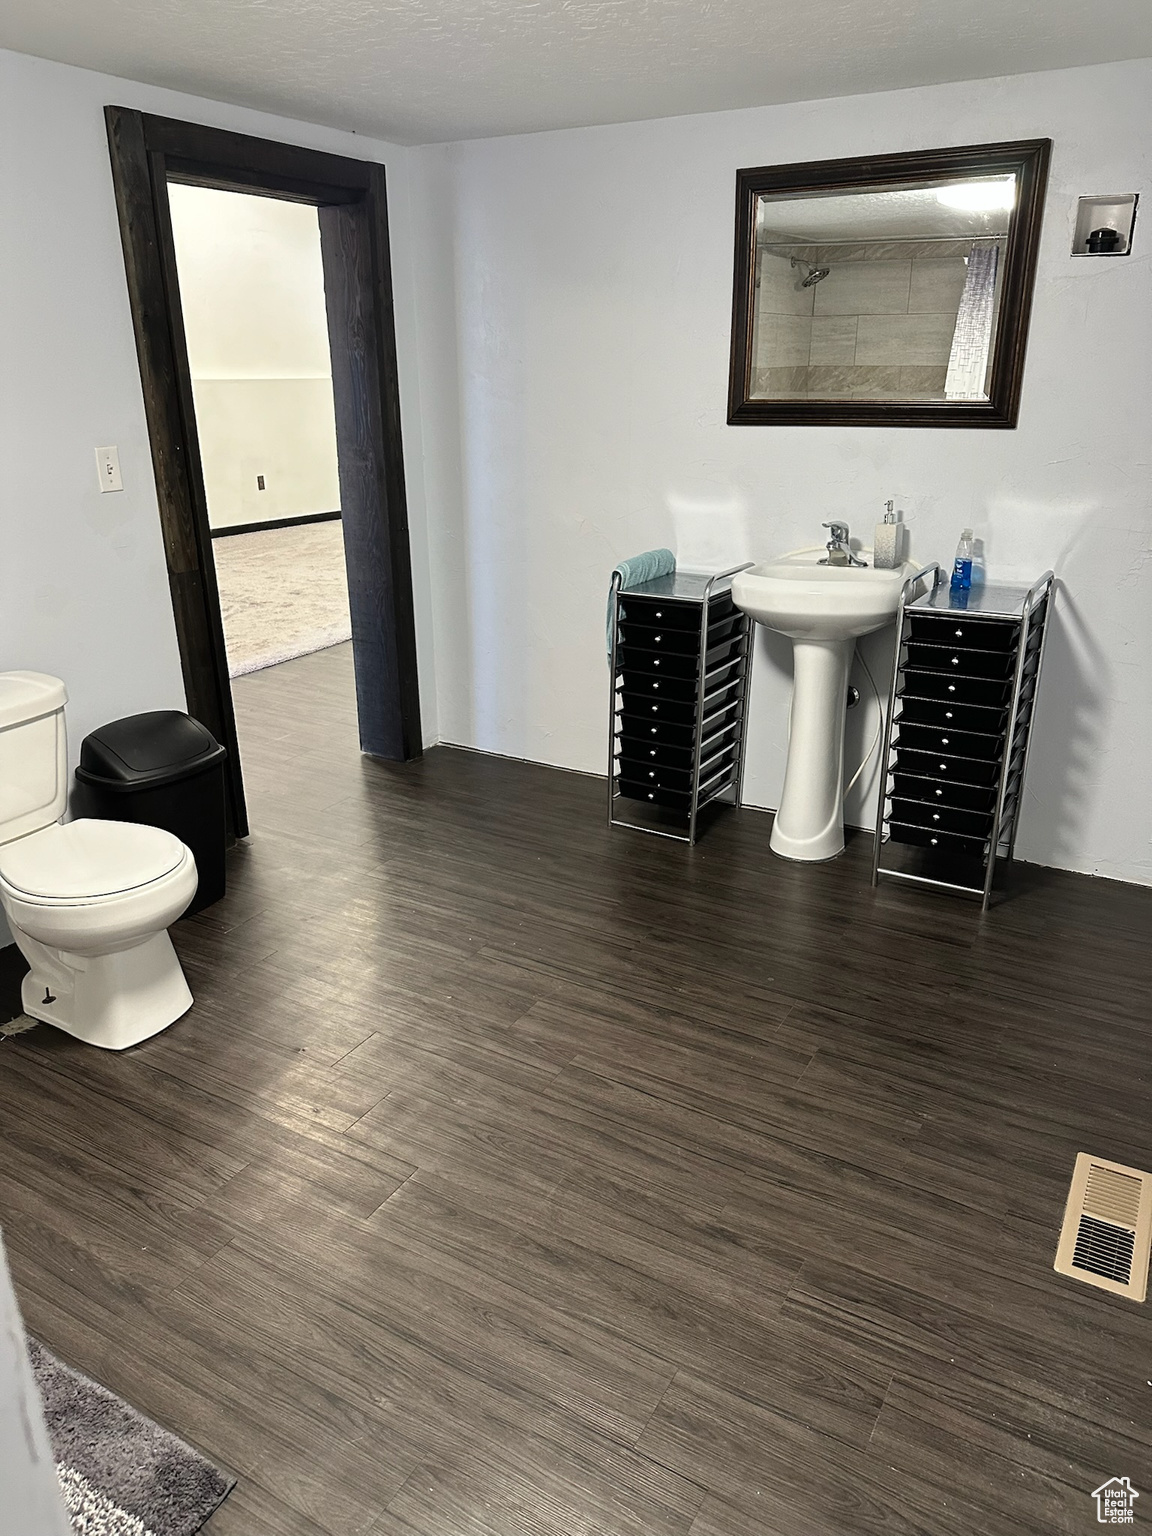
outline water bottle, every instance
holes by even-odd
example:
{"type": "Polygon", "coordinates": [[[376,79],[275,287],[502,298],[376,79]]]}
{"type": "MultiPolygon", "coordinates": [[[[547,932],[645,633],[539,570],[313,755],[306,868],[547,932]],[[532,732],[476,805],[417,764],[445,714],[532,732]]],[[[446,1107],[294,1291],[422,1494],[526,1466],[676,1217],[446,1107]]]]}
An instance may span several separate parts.
{"type": "Polygon", "coordinates": [[[958,544],[950,584],[952,590],[968,590],[971,586],[973,554],[973,529],[964,529],[958,544]]]}

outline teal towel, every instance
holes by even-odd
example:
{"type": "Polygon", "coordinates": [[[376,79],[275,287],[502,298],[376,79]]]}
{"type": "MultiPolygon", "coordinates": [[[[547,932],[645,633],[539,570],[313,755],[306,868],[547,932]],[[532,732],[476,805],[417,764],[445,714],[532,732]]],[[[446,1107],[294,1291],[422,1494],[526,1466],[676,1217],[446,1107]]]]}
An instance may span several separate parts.
{"type": "MultiPolygon", "coordinates": [[[[662,576],[672,574],[676,569],[675,555],[667,548],[658,548],[620,562],[613,570],[612,577],[620,576],[620,591],[638,586],[662,576]]],[[[606,622],[607,651],[610,657],[612,649],[612,598],[610,585],[606,622]]]]}

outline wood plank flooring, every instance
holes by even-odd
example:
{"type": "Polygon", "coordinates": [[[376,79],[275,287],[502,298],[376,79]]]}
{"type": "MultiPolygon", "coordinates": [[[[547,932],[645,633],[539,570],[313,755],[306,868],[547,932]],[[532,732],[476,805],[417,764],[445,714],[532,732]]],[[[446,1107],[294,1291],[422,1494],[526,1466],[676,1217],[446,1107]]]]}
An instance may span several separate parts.
{"type": "Polygon", "coordinates": [[[1012,900],[985,918],[963,902],[868,883],[869,838],[858,835],[842,860],[805,869],[769,856],[770,817],[747,811],[720,821],[696,850],[604,828],[602,781],[444,748],[402,767],[359,757],[347,646],[240,679],[235,689],[254,836],[230,855],[228,898],[173,932],[197,1002],[186,1020],[127,1055],[102,1054],[43,1028],[0,1043],[1,1217],[28,1326],[56,1350],[236,1471],[240,1486],[206,1527],[216,1536],[1042,1536],[1095,1529],[1094,1487],[1126,1474],[1152,1505],[1152,1338],[1148,1310],[1057,1277],[1050,1266],[1076,1152],[1152,1166],[1149,945],[1152,891],[1019,867],[1012,900]]]}

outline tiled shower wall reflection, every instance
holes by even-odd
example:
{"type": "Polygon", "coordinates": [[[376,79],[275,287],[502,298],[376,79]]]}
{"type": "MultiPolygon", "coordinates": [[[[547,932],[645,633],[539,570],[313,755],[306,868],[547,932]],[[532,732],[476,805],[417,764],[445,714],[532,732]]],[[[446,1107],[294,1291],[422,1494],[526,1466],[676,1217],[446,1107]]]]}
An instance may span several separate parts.
{"type": "Polygon", "coordinates": [[[760,398],[859,398],[905,400],[943,397],[950,351],[966,273],[965,258],[971,242],[860,245],[792,245],[784,251],[762,249],[760,258],[753,393],[760,398]],[[812,288],[800,286],[806,269],[789,264],[793,253],[812,265],[830,266],[830,274],[812,288]]]}

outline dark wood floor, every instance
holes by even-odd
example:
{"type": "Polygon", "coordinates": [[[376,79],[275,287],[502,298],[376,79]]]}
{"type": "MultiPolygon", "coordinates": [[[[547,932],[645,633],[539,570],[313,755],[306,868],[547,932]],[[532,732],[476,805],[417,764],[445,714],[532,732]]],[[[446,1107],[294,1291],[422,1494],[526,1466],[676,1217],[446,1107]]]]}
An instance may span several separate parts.
{"type": "Polygon", "coordinates": [[[868,885],[869,838],[828,866],[791,867],[768,854],[769,817],[747,812],[720,822],[697,850],[604,828],[601,781],[448,749],[399,768],[357,756],[347,647],[246,677],[235,685],[254,832],[231,856],[228,899],[174,931],[197,1004],[173,1029],[126,1055],[102,1054],[43,1027],[0,1045],[1,1217],[29,1327],[55,1349],[232,1468],[241,1479],[207,1536],[833,1536],[1085,1532],[1096,1527],[1091,1489],[1126,1474],[1152,1505],[1152,1338],[1148,1310],[1057,1277],[1050,1266],[1075,1153],[1152,1165],[1149,948],[1152,891],[1021,868],[1012,901],[984,919],[965,903],[868,885]]]}

